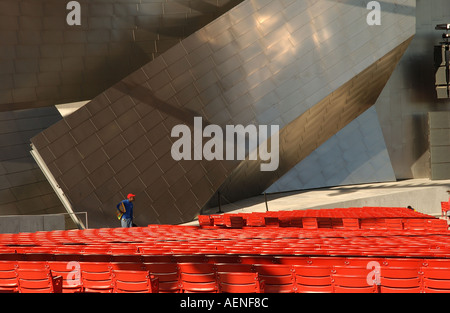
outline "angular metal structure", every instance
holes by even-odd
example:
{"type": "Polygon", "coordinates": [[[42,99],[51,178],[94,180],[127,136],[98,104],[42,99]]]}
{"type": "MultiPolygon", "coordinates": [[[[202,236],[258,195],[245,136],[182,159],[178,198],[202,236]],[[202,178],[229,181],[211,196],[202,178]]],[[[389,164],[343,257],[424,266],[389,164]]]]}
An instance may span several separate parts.
{"type": "Polygon", "coordinates": [[[290,170],[297,164],[361,114],[375,104],[377,99],[410,42],[409,39],[382,58],[307,111],[280,131],[280,164],[278,170],[273,172],[260,172],[258,162],[247,160],[239,164],[218,192],[225,196],[227,200],[232,202],[261,193],[290,170]]]}
{"type": "Polygon", "coordinates": [[[375,107],[373,106],[350,123],[340,131],[315,150],[266,190],[267,193],[286,192],[296,190],[305,190],[319,188],[381,182],[397,181],[395,176],[387,150],[375,107]]]}
{"type": "Polygon", "coordinates": [[[55,107],[23,110],[12,112],[0,112],[0,215],[15,215],[61,213],[65,212],[64,208],[43,174],[30,154],[29,139],[62,119],[55,107]]]}
{"type": "Polygon", "coordinates": [[[322,0],[310,1],[246,0],[96,97],[87,105],[32,139],[35,153],[39,153],[75,211],[88,211],[90,226],[117,226],[114,214],[115,205],[128,191],[136,194],[136,223],[143,225],[154,223],[179,223],[189,221],[206,205],[214,203],[217,190],[229,201],[261,193],[316,149],[375,103],[415,32],[414,0],[397,0],[383,1],[390,12],[384,12],[381,26],[372,26],[367,23],[368,10],[362,2],[322,0]],[[185,125],[194,131],[194,117],[202,117],[204,125],[275,125],[279,126],[280,160],[278,170],[271,172],[260,172],[260,161],[201,160],[175,161],[171,154],[171,148],[176,139],[170,135],[174,126],[185,125]]]}
{"type": "Polygon", "coordinates": [[[200,0],[154,0],[150,1],[130,0],[105,0],[99,1],[79,0],[81,25],[69,25],[66,20],[71,13],[76,13],[72,7],[67,7],[70,1],[50,0],[1,0],[0,5],[0,111],[7,111],[33,108],[83,100],[90,100],[131,73],[163,53],[243,0],[208,1],[200,0]]]}

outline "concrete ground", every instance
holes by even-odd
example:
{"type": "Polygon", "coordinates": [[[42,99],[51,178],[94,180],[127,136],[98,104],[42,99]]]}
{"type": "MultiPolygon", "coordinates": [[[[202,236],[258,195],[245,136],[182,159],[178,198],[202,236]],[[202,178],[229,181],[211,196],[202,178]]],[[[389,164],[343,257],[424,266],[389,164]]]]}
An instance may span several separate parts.
{"type": "MultiPolygon", "coordinates": [[[[325,188],[313,190],[288,192],[289,193],[266,194],[268,211],[291,210],[318,209],[323,208],[340,208],[369,206],[396,207],[404,207],[411,206],[420,212],[437,216],[441,216],[441,208],[440,201],[449,201],[449,196],[446,191],[450,189],[450,180],[445,180],[433,181],[429,179],[414,179],[394,182],[366,184],[325,188]]],[[[266,212],[266,207],[265,196],[261,195],[233,203],[221,205],[221,211],[226,213],[249,212],[266,212]]],[[[219,210],[218,206],[213,208],[203,210],[202,214],[216,214],[219,210]]],[[[198,225],[197,221],[192,221],[189,225],[198,225]]]]}

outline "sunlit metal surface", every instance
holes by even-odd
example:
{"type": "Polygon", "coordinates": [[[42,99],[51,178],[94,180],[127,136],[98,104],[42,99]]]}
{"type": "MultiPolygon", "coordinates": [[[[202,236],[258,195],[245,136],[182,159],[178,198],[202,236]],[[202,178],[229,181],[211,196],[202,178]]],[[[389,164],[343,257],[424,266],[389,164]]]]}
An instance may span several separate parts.
{"type": "Polygon", "coordinates": [[[368,109],[374,104],[400,59],[403,55],[412,38],[402,44],[321,101],[285,127],[280,132],[280,166],[276,172],[261,172],[258,167],[258,163],[247,160],[241,163],[228,178],[219,191],[230,202],[259,194],[265,190],[290,170],[298,163],[309,155],[335,134],[368,109]]]}
{"type": "Polygon", "coordinates": [[[449,111],[450,99],[438,99],[436,95],[435,82],[434,48],[442,39],[439,31],[435,31],[436,24],[446,23],[450,22],[450,2],[446,0],[417,0],[416,7],[416,34],[411,44],[376,103],[377,110],[391,161],[397,179],[424,178],[430,178],[431,176],[428,116],[428,112],[441,111],[449,111]]]}
{"type": "Polygon", "coordinates": [[[387,150],[376,110],[373,106],[349,124],[314,151],[265,191],[269,193],[320,188],[331,186],[353,185],[371,182],[387,182],[396,180],[387,150]]]}

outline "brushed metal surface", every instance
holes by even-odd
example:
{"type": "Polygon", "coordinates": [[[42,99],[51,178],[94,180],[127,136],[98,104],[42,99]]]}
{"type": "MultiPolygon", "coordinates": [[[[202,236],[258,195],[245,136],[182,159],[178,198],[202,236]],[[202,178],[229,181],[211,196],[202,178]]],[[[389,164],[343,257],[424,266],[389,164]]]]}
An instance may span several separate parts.
{"type": "Polygon", "coordinates": [[[70,26],[65,22],[70,10],[65,8],[69,1],[49,0],[1,0],[0,5],[0,111],[5,111],[32,108],[92,99],[109,87],[160,55],[243,0],[208,1],[202,0],[154,0],[150,1],[130,0],[109,0],[97,1],[79,0],[81,11],[81,25],[70,26]]]}
{"type": "Polygon", "coordinates": [[[56,108],[53,107],[49,108],[44,108],[5,112],[0,112],[0,215],[23,215],[38,214],[61,213],[65,212],[64,208],[43,174],[32,157],[29,152],[29,138],[38,134],[43,130],[62,119],[56,108]]]}
{"type": "MultiPolygon", "coordinates": [[[[219,190],[222,197],[230,202],[257,195],[264,191],[271,185],[335,134],[368,109],[374,104],[400,59],[411,42],[412,38],[410,38],[378,61],[307,111],[281,130],[279,135],[280,139],[280,166],[276,172],[259,172],[258,162],[247,160],[241,163],[226,180],[219,190]]],[[[209,205],[216,206],[215,198],[209,205]]]]}
{"type": "Polygon", "coordinates": [[[387,182],[396,180],[389,157],[375,107],[373,106],[362,114],[319,147],[268,188],[265,192],[270,193],[312,189],[334,186],[353,185],[371,182],[387,182]]]}
{"type": "Polygon", "coordinates": [[[424,178],[430,178],[431,174],[428,118],[428,112],[440,111],[444,112],[448,111],[450,102],[448,99],[437,99],[435,85],[434,46],[442,42],[441,31],[435,30],[436,24],[448,23],[450,19],[450,2],[443,0],[416,0],[416,34],[411,44],[376,103],[377,111],[393,168],[397,179],[424,178]]]}

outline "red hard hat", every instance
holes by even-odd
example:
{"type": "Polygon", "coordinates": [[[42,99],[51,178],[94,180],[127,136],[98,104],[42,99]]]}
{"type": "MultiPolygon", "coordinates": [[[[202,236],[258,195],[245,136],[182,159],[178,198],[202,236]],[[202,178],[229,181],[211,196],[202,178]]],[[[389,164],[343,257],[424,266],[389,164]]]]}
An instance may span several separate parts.
{"type": "Polygon", "coordinates": [[[130,197],[135,197],[135,195],[131,193],[127,195],[127,199],[132,198],[130,197]]]}

